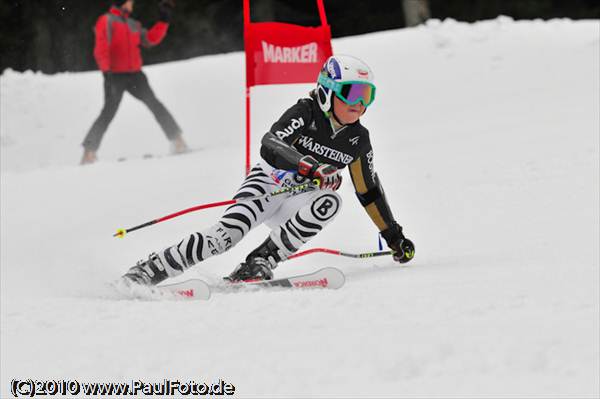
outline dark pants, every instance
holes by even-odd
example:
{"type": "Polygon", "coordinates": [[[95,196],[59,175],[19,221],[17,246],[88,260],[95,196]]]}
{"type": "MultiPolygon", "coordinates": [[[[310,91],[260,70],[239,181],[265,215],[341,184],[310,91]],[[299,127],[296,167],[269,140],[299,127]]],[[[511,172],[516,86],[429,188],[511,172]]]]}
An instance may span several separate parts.
{"type": "Polygon", "coordinates": [[[104,74],[104,105],[100,114],[93,124],[84,140],[83,145],[86,150],[95,151],[99,148],[102,138],[108,127],[115,115],[123,96],[124,92],[127,91],[136,98],[144,103],[151,111],[169,140],[172,140],[181,134],[181,130],[172,116],[162,103],[157,99],[148,82],[146,75],[141,72],[130,73],[104,74]]]}

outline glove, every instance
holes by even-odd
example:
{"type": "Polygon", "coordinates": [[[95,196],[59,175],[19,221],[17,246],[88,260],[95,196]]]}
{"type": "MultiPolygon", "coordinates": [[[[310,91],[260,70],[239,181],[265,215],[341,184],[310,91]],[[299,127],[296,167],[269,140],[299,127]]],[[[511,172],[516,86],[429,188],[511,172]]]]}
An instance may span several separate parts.
{"type": "Polygon", "coordinates": [[[160,0],[159,5],[159,20],[163,22],[168,23],[170,22],[175,5],[175,0],[160,0]]]}
{"type": "Polygon", "coordinates": [[[298,173],[301,175],[310,179],[319,179],[319,187],[322,189],[330,189],[334,191],[340,187],[342,181],[342,177],[338,169],[332,165],[324,163],[320,163],[313,157],[308,155],[301,158],[298,165],[298,173]]]}
{"type": "Polygon", "coordinates": [[[405,238],[402,232],[402,227],[395,222],[388,228],[380,233],[388,244],[388,247],[394,251],[393,258],[396,261],[400,263],[405,263],[413,259],[415,252],[414,244],[409,239],[405,238]]]}

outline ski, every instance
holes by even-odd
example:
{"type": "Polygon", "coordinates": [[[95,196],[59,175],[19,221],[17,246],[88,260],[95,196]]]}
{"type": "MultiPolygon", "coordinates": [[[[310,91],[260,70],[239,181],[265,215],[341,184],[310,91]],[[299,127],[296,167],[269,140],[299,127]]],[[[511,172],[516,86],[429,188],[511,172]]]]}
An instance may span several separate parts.
{"type": "Polygon", "coordinates": [[[112,286],[119,291],[120,296],[127,299],[151,300],[208,300],[213,292],[225,293],[258,291],[259,290],[282,290],[293,289],[297,290],[316,289],[339,289],[345,284],[345,275],[338,268],[326,267],[315,272],[272,280],[249,282],[238,282],[232,283],[228,282],[216,285],[208,285],[205,281],[198,279],[190,279],[176,283],[155,286],[129,285],[125,286],[121,283],[116,283],[112,286]]]}
{"type": "Polygon", "coordinates": [[[181,282],[156,286],[148,286],[133,284],[129,284],[125,283],[121,280],[115,282],[110,285],[116,292],[120,299],[134,299],[151,301],[158,300],[209,300],[211,293],[209,285],[201,279],[190,279],[181,282]]]}
{"type": "Polygon", "coordinates": [[[157,289],[164,295],[168,296],[171,295],[174,299],[195,300],[207,300],[210,298],[211,292],[209,285],[201,279],[190,279],[182,282],[164,285],[155,287],[157,289]]]}
{"type": "Polygon", "coordinates": [[[339,289],[345,284],[345,275],[339,269],[331,267],[327,267],[314,272],[306,274],[271,280],[264,280],[253,282],[229,282],[219,285],[210,288],[217,292],[227,292],[252,291],[266,289],[339,289]]]}

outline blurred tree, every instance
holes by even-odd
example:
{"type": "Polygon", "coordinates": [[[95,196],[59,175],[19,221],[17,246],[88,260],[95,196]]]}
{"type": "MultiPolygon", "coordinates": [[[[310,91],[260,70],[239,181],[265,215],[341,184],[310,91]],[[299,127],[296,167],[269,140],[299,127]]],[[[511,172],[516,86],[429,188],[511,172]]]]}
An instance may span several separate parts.
{"type": "Polygon", "coordinates": [[[25,19],[26,12],[23,8],[23,5],[17,2],[4,1],[0,3],[0,20],[3,28],[0,34],[0,70],[4,70],[7,66],[16,66],[27,65],[27,61],[26,50],[28,45],[31,41],[33,36],[33,32],[31,27],[25,19]]]}

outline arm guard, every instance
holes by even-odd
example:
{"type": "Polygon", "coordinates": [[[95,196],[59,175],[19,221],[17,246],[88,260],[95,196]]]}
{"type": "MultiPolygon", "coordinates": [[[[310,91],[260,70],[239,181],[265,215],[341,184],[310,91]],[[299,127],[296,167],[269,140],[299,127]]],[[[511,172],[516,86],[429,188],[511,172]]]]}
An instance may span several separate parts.
{"type": "Polygon", "coordinates": [[[363,207],[365,207],[374,202],[378,199],[382,197],[384,194],[378,178],[377,179],[378,185],[368,190],[367,192],[363,193],[356,192],[356,196],[363,207]]]}
{"type": "Polygon", "coordinates": [[[263,159],[272,166],[278,169],[293,170],[297,170],[299,161],[304,156],[297,151],[290,145],[280,139],[271,132],[267,132],[263,137],[261,144],[262,144],[260,152],[263,159]]]}
{"type": "Polygon", "coordinates": [[[293,170],[297,170],[300,159],[303,155],[291,146],[300,136],[312,119],[311,108],[311,100],[301,99],[294,105],[288,109],[263,137],[261,143],[262,144],[260,152],[263,159],[272,166],[278,169],[293,170]]]}
{"type": "Polygon", "coordinates": [[[383,189],[376,173],[371,173],[370,162],[364,158],[370,157],[362,157],[351,163],[349,168],[352,180],[355,187],[357,198],[379,230],[382,231],[386,230],[395,223],[395,221],[389,206],[383,189]]]}

